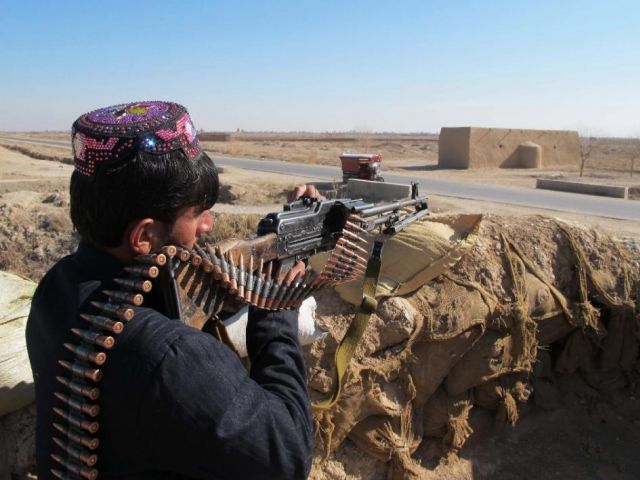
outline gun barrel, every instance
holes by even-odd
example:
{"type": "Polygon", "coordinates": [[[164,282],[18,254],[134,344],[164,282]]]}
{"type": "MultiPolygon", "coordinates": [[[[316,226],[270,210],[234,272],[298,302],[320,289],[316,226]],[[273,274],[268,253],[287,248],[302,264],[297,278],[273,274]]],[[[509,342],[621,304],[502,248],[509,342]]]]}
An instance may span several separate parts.
{"type": "Polygon", "coordinates": [[[419,219],[429,214],[429,212],[427,209],[423,209],[409,215],[408,215],[397,222],[388,227],[385,233],[394,234],[399,232],[403,230],[410,224],[419,219]]]}
{"type": "Polygon", "coordinates": [[[381,214],[390,211],[396,210],[407,207],[417,206],[419,210],[425,210],[427,207],[426,201],[420,197],[411,199],[395,202],[379,206],[375,206],[373,207],[360,210],[357,213],[364,217],[368,217],[381,214]]]}

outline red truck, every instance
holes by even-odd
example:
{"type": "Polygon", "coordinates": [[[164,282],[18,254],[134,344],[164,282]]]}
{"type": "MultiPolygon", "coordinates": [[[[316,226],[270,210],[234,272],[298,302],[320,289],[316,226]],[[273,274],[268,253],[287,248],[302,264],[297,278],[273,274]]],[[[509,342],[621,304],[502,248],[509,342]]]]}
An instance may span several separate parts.
{"type": "Polygon", "coordinates": [[[365,154],[345,152],[340,157],[343,175],[343,182],[346,183],[350,178],[374,181],[384,182],[384,179],[380,172],[380,165],[382,161],[382,156],[378,154],[365,154]]]}

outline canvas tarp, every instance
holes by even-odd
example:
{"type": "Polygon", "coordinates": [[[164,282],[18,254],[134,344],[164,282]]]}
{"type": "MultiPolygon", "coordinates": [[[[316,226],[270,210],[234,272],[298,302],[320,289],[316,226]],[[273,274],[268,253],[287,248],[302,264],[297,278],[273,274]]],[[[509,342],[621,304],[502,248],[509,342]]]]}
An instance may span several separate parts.
{"type": "Polygon", "coordinates": [[[26,348],[25,335],[25,327],[31,303],[31,298],[36,286],[34,282],[6,272],[0,272],[0,343],[1,347],[0,352],[0,416],[19,409],[33,402],[35,394],[31,369],[26,348]]]}

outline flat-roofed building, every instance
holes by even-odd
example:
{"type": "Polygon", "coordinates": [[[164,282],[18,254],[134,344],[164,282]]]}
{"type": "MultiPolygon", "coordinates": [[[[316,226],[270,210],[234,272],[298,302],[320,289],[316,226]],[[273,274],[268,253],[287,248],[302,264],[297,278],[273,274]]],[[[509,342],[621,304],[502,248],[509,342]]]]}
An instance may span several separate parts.
{"type": "Polygon", "coordinates": [[[469,127],[442,127],[439,138],[439,148],[438,167],[466,169],[471,168],[536,168],[557,165],[579,165],[580,147],[578,131],[508,129],[469,127]]]}

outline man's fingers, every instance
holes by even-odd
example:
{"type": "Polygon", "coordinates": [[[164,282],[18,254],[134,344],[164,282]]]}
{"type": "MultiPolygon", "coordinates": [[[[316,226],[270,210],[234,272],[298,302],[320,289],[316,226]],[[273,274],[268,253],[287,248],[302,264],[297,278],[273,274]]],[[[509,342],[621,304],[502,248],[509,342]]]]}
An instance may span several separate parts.
{"type": "Polygon", "coordinates": [[[302,196],[306,190],[306,185],[296,185],[292,191],[288,193],[287,199],[288,203],[296,200],[302,196]]]}
{"type": "Polygon", "coordinates": [[[306,270],[306,264],[302,261],[298,261],[287,273],[284,282],[289,285],[298,277],[302,277],[306,270]]]}
{"type": "Polygon", "coordinates": [[[303,196],[305,196],[313,198],[317,198],[321,200],[325,200],[327,198],[320,194],[316,187],[312,185],[298,185],[288,194],[287,199],[288,203],[296,200],[303,196]]]}

